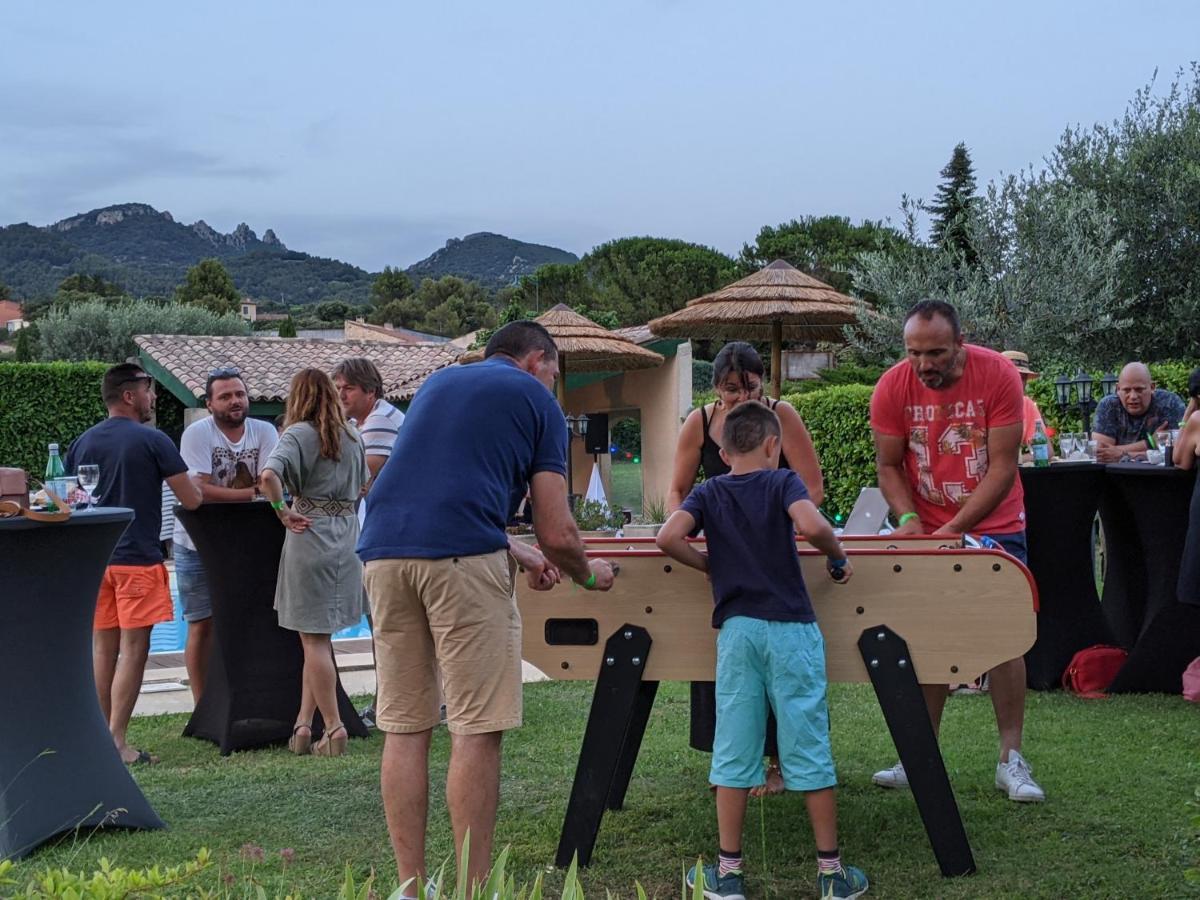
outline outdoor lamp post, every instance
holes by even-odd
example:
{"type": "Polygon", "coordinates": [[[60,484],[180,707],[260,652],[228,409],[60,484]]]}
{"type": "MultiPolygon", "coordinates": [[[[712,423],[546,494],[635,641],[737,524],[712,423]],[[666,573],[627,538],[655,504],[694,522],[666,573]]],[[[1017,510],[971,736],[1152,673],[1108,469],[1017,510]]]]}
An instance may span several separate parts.
{"type": "MultiPolygon", "coordinates": [[[[1092,438],[1091,423],[1091,416],[1099,402],[1094,397],[1092,376],[1081,368],[1073,380],[1069,375],[1059,375],[1054,382],[1056,403],[1063,417],[1073,405],[1079,411],[1088,441],[1092,438]]],[[[1100,397],[1109,396],[1113,391],[1117,381],[1116,375],[1109,374],[1100,379],[1100,397]]]]}
{"type": "Polygon", "coordinates": [[[570,439],[576,437],[582,437],[586,434],[589,417],[585,414],[574,416],[569,414],[565,416],[569,435],[567,461],[568,491],[569,498],[573,495],[573,473],[572,456],[570,446],[570,439]]]}

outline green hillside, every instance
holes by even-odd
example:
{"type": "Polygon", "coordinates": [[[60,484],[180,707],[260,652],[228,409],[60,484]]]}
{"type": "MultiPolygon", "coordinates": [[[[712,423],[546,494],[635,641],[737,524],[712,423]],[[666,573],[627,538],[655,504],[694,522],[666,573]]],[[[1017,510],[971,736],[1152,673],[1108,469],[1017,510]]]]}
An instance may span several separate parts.
{"type": "Polygon", "coordinates": [[[547,264],[569,264],[578,262],[578,257],[572,253],[553,247],[525,242],[488,232],[479,232],[457,239],[448,240],[444,247],[405,270],[415,285],[425,278],[437,279],[449,275],[477,281],[489,288],[496,288],[515,283],[521,276],[530,275],[540,266],[547,264]]]}

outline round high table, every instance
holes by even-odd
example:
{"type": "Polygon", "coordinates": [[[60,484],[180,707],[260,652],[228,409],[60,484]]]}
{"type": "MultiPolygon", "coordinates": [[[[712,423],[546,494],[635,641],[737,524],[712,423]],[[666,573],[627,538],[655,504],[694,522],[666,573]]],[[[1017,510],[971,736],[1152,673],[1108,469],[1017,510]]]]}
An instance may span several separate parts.
{"type": "Polygon", "coordinates": [[[77,513],[63,523],[38,523],[22,518],[0,520],[0,558],[4,559],[0,611],[0,721],[5,729],[0,744],[0,859],[23,857],[41,843],[61,833],[100,826],[155,829],[165,827],[136,784],[120,757],[99,706],[92,665],[93,618],[99,586],[111,552],[133,517],[132,509],[101,508],[77,513]]]}
{"type": "Polygon", "coordinates": [[[1104,467],[1107,486],[1101,509],[1108,561],[1102,604],[1116,643],[1129,649],[1130,656],[1108,690],[1113,693],[1180,693],[1182,672],[1193,658],[1200,655],[1200,609],[1178,602],[1177,587],[1189,531],[1189,508],[1193,501],[1196,471],[1137,463],[1117,463],[1104,467]]]}
{"type": "MultiPolygon", "coordinates": [[[[223,756],[238,750],[284,742],[290,737],[300,705],[304,655],[298,633],[280,628],[274,608],[275,589],[285,531],[266,501],[231,503],[206,503],[192,511],[176,505],[175,514],[193,540],[206,571],[212,601],[213,643],[205,689],[184,731],[184,735],[214,741],[223,756]]],[[[351,736],[366,737],[368,733],[337,678],[336,693],[342,722],[351,736]]],[[[319,711],[313,722],[314,738],[323,732],[319,711]]]]}
{"type": "Polygon", "coordinates": [[[1105,466],[1087,462],[1064,462],[1041,468],[1024,466],[1018,469],[1025,497],[1028,566],[1038,586],[1037,641],[1025,655],[1028,687],[1043,690],[1060,687],[1062,674],[1076,651],[1093,645],[1112,641],[1097,592],[1092,555],[1092,529],[1105,484],[1105,466]]]}

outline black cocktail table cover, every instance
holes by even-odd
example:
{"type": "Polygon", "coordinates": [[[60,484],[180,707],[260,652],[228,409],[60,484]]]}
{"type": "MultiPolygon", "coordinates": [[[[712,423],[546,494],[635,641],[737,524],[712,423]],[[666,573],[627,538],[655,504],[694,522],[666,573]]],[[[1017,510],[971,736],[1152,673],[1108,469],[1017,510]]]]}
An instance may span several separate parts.
{"type": "MultiPolygon", "coordinates": [[[[192,511],[176,506],[175,513],[190,535],[205,567],[212,599],[214,640],[208,676],[203,694],[183,733],[218,743],[221,754],[282,742],[290,737],[301,699],[303,653],[298,633],[280,628],[273,608],[279,560],[286,532],[267,503],[207,503],[192,511]]],[[[338,679],[337,696],[341,718],[351,736],[366,737],[368,733],[338,679]]],[[[314,735],[320,735],[322,724],[319,712],[314,721],[314,735]]]]}
{"type": "Polygon", "coordinates": [[[134,828],[165,828],[143,795],[118,754],[98,702],[92,665],[92,635],[96,599],[105,567],[115,545],[134,515],[131,510],[117,507],[77,513],[64,523],[37,523],[24,519],[0,520],[0,557],[4,560],[0,594],[0,752],[0,859],[21,857],[46,840],[62,832],[105,825],[134,828]]]}
{"type": "Polygon", "coordinates": [[[1039,601],[1037,641],[1025,655],[1028,686],[1039,690],[1059,688],[1062,674],[1076,651],[1111,640],[1096,588],[1091,548],[1093,526],[1105,480],[1104,467],[1091,462],[1055,464],[1046,468],[1021,467],[1019,471],[1025,498],[1028,556],[1028,565],[1038,586],[1039,601]]]}
{"type": "MultiPolygon", "coordinates": [[[[1109,688],[1109,693],[1181,693],[1182,672],[1200,653],[1200,607],[1180,600],[1195,597],[1197,572],[1195,554],[1200,551],[1200,497],[1196,492],[1196,472],[1134,464],[1119,464],[1106,467],[1109,485],[1123,517],[1133,524],[1137,542],[1135,551],[1141,563],[1143,581],[1132,585],[1118,586],[1118,597],[1128,605],[1119,619],[1123,641],[1130,649],[1130,657],[1109,688]]],[[[1109,603],[1108,579],[1103,602],[1109,603]]]]}

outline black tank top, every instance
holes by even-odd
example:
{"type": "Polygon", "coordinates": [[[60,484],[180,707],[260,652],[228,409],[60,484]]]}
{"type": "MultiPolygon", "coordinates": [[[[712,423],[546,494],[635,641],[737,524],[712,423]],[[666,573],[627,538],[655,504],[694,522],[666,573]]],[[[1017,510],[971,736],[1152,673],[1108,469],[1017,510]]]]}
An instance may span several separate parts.
{"type": "MultiPolygon", "coordinates": [[[[701,407],[703,434],[703,441],[701,449],[701,467],[706,479],[729,473],[730,468],[721,458],[719,445],[714,441],[709,432],[709,422],[707,404],[701,407]]],[[[779,462],[779,469],[791,469],[789,462],[781,451],[779,462]]],[[[770,409],[774,410],[778,404],[778,400],[768,400],[768,405],[770,409]]]]}

